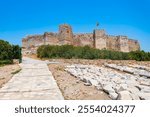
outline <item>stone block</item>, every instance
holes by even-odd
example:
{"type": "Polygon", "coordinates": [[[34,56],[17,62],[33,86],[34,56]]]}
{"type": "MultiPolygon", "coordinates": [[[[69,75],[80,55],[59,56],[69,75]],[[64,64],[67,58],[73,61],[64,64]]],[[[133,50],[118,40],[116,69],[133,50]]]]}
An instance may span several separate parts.
{"type": "Polygon", "coordinates": [[[132,100],[131,93],[128,91],[120,91],[118,94],[118,98],[116,99],[121,100],[132,100]]]}

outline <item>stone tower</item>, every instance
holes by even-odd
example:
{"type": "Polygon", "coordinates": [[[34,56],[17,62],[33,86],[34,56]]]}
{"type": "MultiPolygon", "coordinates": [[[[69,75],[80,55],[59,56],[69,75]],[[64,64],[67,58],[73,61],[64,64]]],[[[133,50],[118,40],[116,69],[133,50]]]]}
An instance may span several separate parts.
{"type": "Polygon", "coordinates": [[[118,51],[125,52],[129,52],[128,38],[127,36],[117,36],[118,41],[119,49],[118,51]]]}
{"type": "Polygon", "coordinates": [[[73,44],[73,35],[71,26],[66,24],[62,24],[64,25],[60,25],[59,28],[59,32],[58,37],[59,43],[60,45],[69,44],[69,45],[73,44]]]}
{"type": "Polygon", "coordinates": [[[103,30],[94,30],[93,36],[94,40],[94,47],[98,49],[107,49],[107,45],[106,40],[107,39],[105,33],[105,31],[103,30]]]}

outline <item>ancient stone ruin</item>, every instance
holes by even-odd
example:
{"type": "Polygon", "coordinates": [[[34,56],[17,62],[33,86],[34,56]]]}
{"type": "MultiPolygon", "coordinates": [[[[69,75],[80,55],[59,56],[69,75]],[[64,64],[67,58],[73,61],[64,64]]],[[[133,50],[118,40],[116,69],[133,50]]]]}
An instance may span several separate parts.
{"type": "Polygon", "coordinates": [[[73,76],[74,76],[84,82],[86,86],[90,86],[91,85],[95,86],[98,90],[102,90],[108,94],[111,99],[116,100],[150,100],[150,71],[149,67],[136,65],[124,66],[126,65],[108,64],[106,63],[105,65],[101,66],[90,65],[76,64],[71,64],[73,65],[66,66],[65,70],[73,76]]]}
{"type": "Polygon", "coordinates": [[[83,46],[87,45],[94,48],[101,49],[106,49],[111,50],[124,52],[128,52],[133,51],[140,50],[140,45],[138,41],[136,40],[130,39],[126,36],[111,36],[106,34],[104,30],[99,29],[95,29],[93,32],[93,33],[73,34],[72,28],[71,26],[67,24],[64,24],[59,26],[59,32],[57,33],[50,32],[46,32],[42,35],[36,35],[28,36],[22,39],[23,54],[37,53],[36,52],[37,48],[42,45],[48,45],[46,44],[53,45],[61,45],[68,44],[76,46],[83,46]]]}

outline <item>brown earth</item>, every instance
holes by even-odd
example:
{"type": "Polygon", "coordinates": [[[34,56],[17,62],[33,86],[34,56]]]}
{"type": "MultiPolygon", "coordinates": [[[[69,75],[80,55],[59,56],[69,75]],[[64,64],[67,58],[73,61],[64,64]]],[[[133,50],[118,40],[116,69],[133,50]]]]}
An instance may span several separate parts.
{"type": "Polygon", "coordinates": [[[86,86],[83,82],[72,76],[70,74],[65,71],[64,70],[64,65],[67,65],[64,63],[60,63],[58,64],[49,64],[49,68],[53,75],[63,95],[66,100],[109,100],[109,97],[102,91],[101,90],[97,90],[94,86],[86,86]]]}
{"type": "Polygon", "coordinates": [[[13,75],[20,71],[20,66],[17,64],[11,64],[13,65],[9,65],[1,66],[0,69],[0,88],[11,79],[13,75]]]}
{"type": "Polygon", "coordinates": [[[97,66],[102,65],[105,63],[109,63],[113,64],[111,63],[116,64],[127,65],[134,64],[141,65],[145,66],[150,67],[150,61],[143,61],[129,60],[116,60],[102,59],[89,60],[87,59],[51,59],[45,58],[41,59],[36,56],[38,55],[33,54],[31,55],[26,55],[26,57],[29,57],[34,59],[43,60],[57,61],[58,63],[58,61],[61,62],[72,64],[77,64],[92,65],[99,65],[97,66]]]}

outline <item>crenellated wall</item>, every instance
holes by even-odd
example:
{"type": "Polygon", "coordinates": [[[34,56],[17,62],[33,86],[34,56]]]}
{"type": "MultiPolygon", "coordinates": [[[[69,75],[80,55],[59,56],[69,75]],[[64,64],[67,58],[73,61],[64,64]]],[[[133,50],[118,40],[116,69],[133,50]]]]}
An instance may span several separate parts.
{"type": "Polygon", "coordinates": [[[27,36],[27,37],[23,39],[22,44],[23,42],[22,46],[23,44],[23,47],[27,47],[28,48],[38,46],[43,44],[44,43],[43,39],[43,35],[36,35],[32,36],[27,36]]]}
{"type": "Polygon", "coordinates": [[[127,36],[117,36],[118,41],[117,45],[118,43],[119,51],[124,52],[129,52],[128,38],[127,36]]]}
{"type": "Polygon", "coordinates": [[[42,39],[44,39],[44,35],[35,35],[33,36],[28,36],[25,38],[23,38],[22,43],[23,53],[24,55],[26,50],[28,53],[35,53],[38,47],[44,44],[44,40],[42,39]]]}
{"type": "Polygon", "coordinates": [[[140,45],[138,41],[136,40],[130,39],[129,40],[127,36],[118,36],[106,35],[106,33],[104,30],[100,30],[96,29],[93,33],[89,33],[73,34],[72,28],[70,25],[64,24],[59,26],[59,32],[57,33],[50,32],[46,32],[42,35],[38,35],[28,36],[24,38],[23,38],[22,42],[23,54],[34,53],[36,53],[37,48],[42,45],[48,45],[46,44],[53,45],[61,45],[68,44],[76,46],[85,46],[87,45],[94,48],[101,49],[106,49],[115,51],[128,52],[133,51],[140,50],[140,45]]]}
{"type": "Polygon", "coordinates": [[[45,33],[44,34],[44,44],[47,45],[45,44],[54,45],[59,45],[58,34],[56,33],[48,32],[50,33],[47,32],[45,33]]]}
{"type": "Polygon", "coordinates": [[[119,51],[119,47],[118,40],[117,36],[115,36],[107,35],[107,48],[108,50],[119,51]]]}
{"type": "Polygon", "coordinates": [[[87,33],[83,34],[74,34],[73,36],[73,40],[74,44],[72,45],[79,46],[86,46],[87,45],[91,47],[94,47],[93,42],[93,34],[91,33],[87,33]]]}

